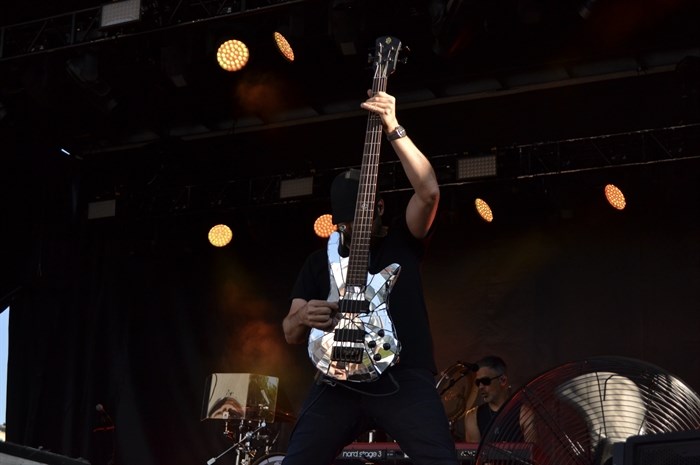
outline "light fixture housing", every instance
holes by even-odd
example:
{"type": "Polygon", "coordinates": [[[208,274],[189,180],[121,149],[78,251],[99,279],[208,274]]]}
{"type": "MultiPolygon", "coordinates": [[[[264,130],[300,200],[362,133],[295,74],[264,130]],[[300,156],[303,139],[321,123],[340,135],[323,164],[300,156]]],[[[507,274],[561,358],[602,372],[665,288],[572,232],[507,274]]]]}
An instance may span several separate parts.
{"type": "Polygon", "coordinates": [[[280,199],[298,197],[309,195],[313,194],[313,176],[300,178],[283,180],[280,183],[280,199]]]}
{"type": "Polygon", "coordinates": [[[247,45],[242,41],[235,39],[231,39],[222,43],[217,50],[217,61],[220,67],[225,70],[231,72],[238,71],[245,67],[248,62],[250,55],[247,45]]]}
{"type": "Polygon", "coordinates": [[[338,227],[332,223],[332,214],[325,214],[318,217],[314,223],[314,231],[317,236],[321,238],[328,238],[338,227]]]}
{"type": "Polygon", "coordinates": [[[210,229],[208,233],[208,239],[211,245],[215,247],[223,247],[229,244],[233,237],[232,231],[230,227],[224,224],[217,224],[210,229]]]}
{"type": "Polygon", "coordinates": [[[124,0],[103,5],[101,9],[100,23],[100,27],[108,27],[132,22],[140,20],[141,10],[141,0],[124,0]]]}
{"type": "Polygon", "coordinates": [[[490,223],[493,221],[494,217],[492,210],[487,202],[480,198],[476,198],[474,202],[475,207],[479,216],[487,222],[490,223]]]}
{"type": "Polygon", "coordinates": [[[278,50],[285,59],[289,62],[294,62],[295,57],[293,49],[285,36],[279,31],[275,31],[273,34],[273,38],[276,46],[278,50]]]}
{"type": "Polygon", "coordinates": [[[621,210],[625,209],[626,205],[626,200],[624,195],[622,191],[616,185],[612,184],[607,184],[604,188],[604,193],[607,200],[610,205],[617,210],[621,210]]]}
{"type": "Polygon", "coordinates": [[[492,154],[490,155],[478,156],[461,158],[457,160],[457,174],[456,176],[458,180],[480,178],[496,176],[497,172],[496,155],[492,154]]]}

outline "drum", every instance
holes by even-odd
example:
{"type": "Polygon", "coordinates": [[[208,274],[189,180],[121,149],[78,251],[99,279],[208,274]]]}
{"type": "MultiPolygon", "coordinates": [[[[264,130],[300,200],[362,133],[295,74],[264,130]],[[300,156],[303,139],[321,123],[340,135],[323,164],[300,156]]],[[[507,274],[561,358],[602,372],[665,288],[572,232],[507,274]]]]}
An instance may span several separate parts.
{"type": "Polygon", "coordinates": [[[458,422],[463,416],[468,409],[476,405],[478,390],[474,388],[475,371],[472,365],[461,362],[456,362],[441,373],[437,382],[436,387],[440,396],[451,427],[454,433],[458,422]]]}
{"type": "Polygon", "coordinates": [[[280,465],[285,456],[285,453],[272,453],[267,455],[263,456],[253,463],[253,465],[280,465]]]}

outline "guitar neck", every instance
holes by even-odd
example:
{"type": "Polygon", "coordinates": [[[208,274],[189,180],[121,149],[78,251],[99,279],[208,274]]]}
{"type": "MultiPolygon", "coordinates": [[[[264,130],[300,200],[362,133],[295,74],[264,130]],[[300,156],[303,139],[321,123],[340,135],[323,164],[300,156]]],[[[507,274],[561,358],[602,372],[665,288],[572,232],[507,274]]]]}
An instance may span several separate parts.
{"type": "MultiPolygon", "coordinates": [[[[369,261],[369,250],[372,234],[375,208],[379,161],[382,137],[383,133],[381,119],[376,113],[370,112],[368,116],[356,206],[355,210],[347,276],[348,283],[360,286],[364,285],[366,280],[369,261]]],[[[373,94],[386,91],[387,85],[387,75],[380,63],[375,69],[375,74],[372,87],[373,94]]]]}
{"type": "MultiPolygon", "coordinates": [[[[325,376],[345,381],[366,382],[375,380],[386,370],[397,362],[401,344],[395,336],[395,330],[388,311],[388,298],[400,270],[400,265],[396,263],[389,264],[379,273],[372,275],[368,268],[370,243],[372,235],[382,129],[380,117],[369,111],[365,141],[348,258],[341,257],[341,235],[335,233],[329,238],[327,252],[331,285],[328,300],[339,302],[339,317],[332,331],[310,328],[308,354],[321,373],[325,376]]],[[[386,90],[386,79],[394,64],[401,45],[397,39],[388,36],[377,39],[377,53],[372,90],[375,94],[386,90]]]]}

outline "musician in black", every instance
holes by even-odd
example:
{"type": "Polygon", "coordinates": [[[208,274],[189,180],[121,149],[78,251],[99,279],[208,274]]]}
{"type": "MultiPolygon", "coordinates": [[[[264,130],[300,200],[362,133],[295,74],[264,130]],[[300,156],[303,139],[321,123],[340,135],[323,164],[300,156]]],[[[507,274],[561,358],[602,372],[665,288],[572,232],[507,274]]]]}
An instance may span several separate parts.
{"type": "Polygon", "coordinates": [[[519,426],[508,430],[500,430],[497,425],[493,431],[489,431],[495,419],[500,413],[505,403],[509,400],[511,393],[511,387],[508,375],[506,363],[499,356],[489,355],[476,362],[478,369],[476,373],[475,383],[482,403],[476,407],[469,410],[465,416],[465,438],[467,442],[480,442],[488,431],[493,442],[524,442],[526,438],[524,433],[528,433],[528,440],[532,440],[531,415],[528,408],[523,405],[504,414],[518,416],[512,420],[504,419],[498,423],[519,426]]]}
{"type": "MultiPolygon", "coordinates": [[[[395,112],[395,98],[384,92],[378,92],[361,104],[362,108],[379,115],[383,130],[399,160],[414,191],[403,214],[386,229],[381,222],[384,206],[381,200],[376,203],[374,234],[370,245],[369,273],[376,273],[393,263],[399,263],[401,270],[389,297],[389,310],[401,347],[398,362],[383,372],[378,379],[368,382],[348,382],[330,378],[320,372],[303,405],[289,443],[283,465],[330,465],[342,449],[370,427],[378,427],[390,435],[416,465],[454,465],[458,462],[445,411],[435,387],[436,368],[433,356],[433,346],[419,268],[429,234],[437,211],[440,193],[435,174],[429,161],[400,127],[395,112]]],[[[330,280],[327,250],[318,250],[308,257],[299,274],[291,295],[291,306],[282,326],[288,343],[305,344],[311,327],[330,332],[337,322],[338,302],[329,302],[330,280]]],[[[337,176],[331,189],[333,222],[345,229],[347,240],[352,240],[352,226],[358,189],[357,172],[350,171],[337,176]]]]}

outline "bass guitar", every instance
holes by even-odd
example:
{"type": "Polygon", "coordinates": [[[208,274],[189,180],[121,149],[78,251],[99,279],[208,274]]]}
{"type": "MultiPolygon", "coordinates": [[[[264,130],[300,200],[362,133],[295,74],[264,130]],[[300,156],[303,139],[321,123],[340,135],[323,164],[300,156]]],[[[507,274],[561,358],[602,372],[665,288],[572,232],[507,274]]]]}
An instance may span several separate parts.
{"type": "MultiPolygon", "coordinates": [[[[387,369],[397,362],[401,347],[388,309],[388,297],[400,271],[400,264],[391,264],[375,275],[368,272],[370,242],[374,217],[380,149],[383,134],[381,120],[377,114],[369,112],[368,120],[349,253],[347,257],[340,255],[341,232],[333,232],[329,239],[327,248],[330,276],[330,294],[327,300],[339,302],[339,311],[335,328],[331,332],[312,328],[309,335],[308,352],[311,360],[323,375],[338,380],[360,382],[374,381],[387,369]]],[[[372,92],[386,91],[388,77],[395,69],[401,47],[400,41],[393,37],[385,36],[377,39],[373,61],[374,73],[372,92]]]]}

